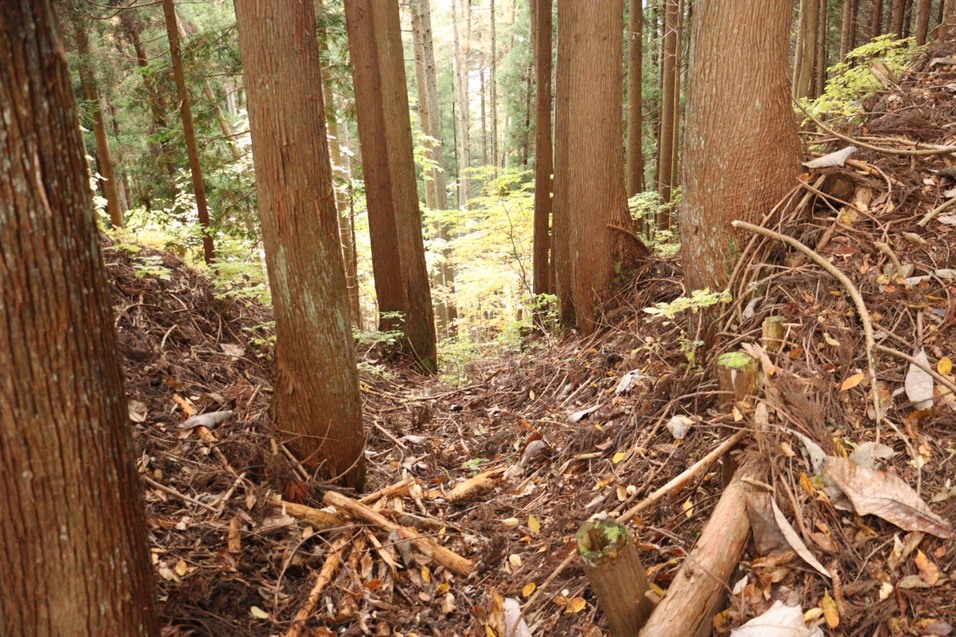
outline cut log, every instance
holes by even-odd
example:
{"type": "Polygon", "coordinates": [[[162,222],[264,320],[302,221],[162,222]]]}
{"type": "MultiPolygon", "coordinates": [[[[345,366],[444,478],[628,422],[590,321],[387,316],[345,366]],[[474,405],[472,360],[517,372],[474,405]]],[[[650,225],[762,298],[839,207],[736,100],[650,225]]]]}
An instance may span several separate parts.
{"type": "Polygon", "coordinates": [[[651,615],[639,637],[671,637],[677,635],[696,636],[704,629],[705,634],[709,634],[709,623],[715,613],[730,578],[740,559],[750,534],[750,524],[746,510],[746,499],[752,488],[748,482],[764,480],[768,469],[765,462],[757,456],[748,456],[742,463],[716,506],[699,539],[675,577],[664,598],[651,615]]]}
{"type": "Polygon", "coordinates": [[[720,389],[724,392],[721,396],[721,407],[728,410],[738,402],[746,401],[757,394],[760,389],[760,366],[758,361],[743,351],[725,353],[718,358],[717,366],[720,389]]]}
{"type": "Polygon", "coordinates": [[[584,563],[584,570],[600,606],[607,618],[613,637],[629,637],[637,634],[653,610],[653,605],[647,595],[649,588],[647,577],[627,527],[611,520],[600,520],[586,522],[576,534],[578,551],[584,563]]]}
{"type": "Polygon", "coordinates": [[[786,332],[785,319],[783,316],[776,315],[767,317],[763,322],[762,327],[762,343],[765,350],[769,353],[776,353],[782,348],[784,336],[786,332]]]}

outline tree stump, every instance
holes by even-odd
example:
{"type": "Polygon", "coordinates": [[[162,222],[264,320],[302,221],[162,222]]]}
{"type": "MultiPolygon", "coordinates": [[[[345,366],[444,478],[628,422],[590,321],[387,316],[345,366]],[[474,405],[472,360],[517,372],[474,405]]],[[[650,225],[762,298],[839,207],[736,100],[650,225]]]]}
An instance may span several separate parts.
{"type": "Polygon", "coordinates": [[[612,635],[616,637],[630,637],[638,634],[653,610],[653,604],[646,594],[649,589],[648,581],[627,527],[612,520],[586,522],[576,534],[578,551],[582,558],[585,572],[600,606],[608,619],[612,635]]]}

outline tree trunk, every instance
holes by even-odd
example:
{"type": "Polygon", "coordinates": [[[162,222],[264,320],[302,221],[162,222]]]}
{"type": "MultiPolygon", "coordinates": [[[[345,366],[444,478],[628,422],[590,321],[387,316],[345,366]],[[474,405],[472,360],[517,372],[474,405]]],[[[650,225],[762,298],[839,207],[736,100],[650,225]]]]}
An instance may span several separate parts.
{"type": "Polygon", "coordinates": [[[469,107],[468,90],[468,55],[470,48],[470,11],[469,0],[451,0],[452,6],[452,19],[455,62],[458,100],[458,126],[459,130],[458,139],[459,156],[458,177],[458,208],[464,208],[470,198],[471,182],[469,173],[470,163],[469,107]],[[459,34],[459,17],[457,7],[459,1],[463,1],[465,30],[461,38],[459,34]]]}
{"type": "Polygon", "coordinates": [[[827,76],[827,46],[828,8],[826,0],[821,0],[818,15],[816,40],[815,67],[815,77],[813,97],[818,97],[824,93],[827,76]]]}
{"type": "Polygon", "coordinates": [[[479,55],[479,77],[480,111],[482,158],[482,166],[488,166],[488,132],[486,106],[486,86],[484,60],[484,55],[479,55]]]}
{"type": "MultiPolygon", "coordinates": [[[[421,120],[428,120],[426,132],[434,141],[428,144],[428,151],[431,159],[437,166],[426,174],[426,198],[430,183],[434,203],[428,207],[438,210],[447,210],[449,206],[445,172],[442,168],[444,153],[431,22],[431,12],[428,0],[411,0],[413,40],[420,41],[421,69],[416,65],[418,75],[421,120]],[[420,103],[424,97],[425,105],[420,103]],[[425,90],[422,96],[422,86],[425,90]]],[[[448,224],[438,223],[437,234],[443,246],[441,250],[444,257],[438,267],[436,308],[442,324],[442,335],[451,337],[455,332],[454,322],[457,316],[454,298],[454,286],[455,273],[447,244],[450,238],[448,224]]],[[[416,45],[416,56],[420,49],[416,45]]]]}
{"type": "Polygon", "coordinates": [[[925,44],[927,40],[928,31],[931,9],[931,0],[918,0],[915,35],[916,35],[917,44],[921,46],[925,44]]]}
{"type": "Polygon", "coordinates": [[[627,32],[628,46],[628,93],[627,182],[627,196],[631,197],[644,190],[643,130],[642,113],[642,86],[643,0],[630,0],[629,28],[627,32]]]}
{"type": "MultiPolygon", "coordinates": [[[[559,300],[559,322],[567,328],[575,324],[575,313],[571,286],[572,282],[572,268],[570,234],[571,216],[568,205],[569,187],[569,172],[571,161],[571,151],[568,134],[560,134],[553,137],[554,150],[553,189],[551,237],[551,285],[559,300]]],[[[562,16],[568,16],[575,0],[557,0],[558,26],[557,60],[554,115],[554,131],[568,132],[570,104],[570,78],[569,73],[573,34],[572,26],[562,21],[562,16]]]]}
{"type": "Polygon", "coordinates": [[[0,415],[0,551],[5,581],[0,602],[0,633],[12,636],[48,637],[98,635],[157,636],[158,632],[141,486],[136,470],[121,368],[113,327],[110,286],[103,271],[83,146],[69,72],[61,44],[55,41],[54,11],[49,0],[8,0],[0,14],[0,111],[0,155],[5,163],[0,175],[0,271],[0,415]]]}
{"type": "Polygon", "coordinates": [[[523,128],[523,135],[521,165],[526,168],[530,162],[532,136],[531,132],[533,92],[533,78],[534,74],[533,63],[533,55],[528,58],[528,64],[526,72],[525,101],[525,124],[523,128]]]}
{"type": "Polygon", "coordinates": [[[817,26],[820,7],[820,0],[801,0],[798,38],[795,51],[792,84],[792,96],[797,99],[811,96],[814,84],[814,73],[816,52],[817,48],[816,44],[817,26]]]}
{"type": "Polygon", "coordinates": [[[499,163],[498,127],[497,123],[498,109],[497,86],[497,48],[495,0],[490,0],[490,75],[491,79],[490,86],[490,98],[491,114],[490,114],[492,158],[493,163],[496,169],[495,174],[497,174],[497,168],[499,163]]]}
{"type": "Polygon", "coordinates": [[[549,261],[552,185],[551,176],[554,162],[552,144],[552,89],[551,85],[552,65],[552,0],[532,0],[531,4],[536,75],[536,117],[534,214],[533,263],[533,288],[535,294],[553,294],[549,261]]]}
{"type": "Polygon", "coordinates": [[[174,0],[162,0],[174,74],[180,102],[180,110],[197,208],[199,221],[203,234],[202,239],[205,264],[211,264],[215,258],[215,253],[209,214],[191,111],[191,97],[186,84],[174,0]]]}
{"type": "Polygon", "coordinates": [[[365,176],[376,288],[381,312],[397,311],[402,313],[403,322],[400,328],[404,333],[404,348],[427,373],[435,371],[437,358],[434,319],[425,260],[411,136],[398,5],[370,0],[354,0],[346,4],[346,20],[353,71],[357,115],[365,176]]]}
{"type": "Polygon", "coordinates": [[[855,37],[857,28],[856,21],[856,13],[858,6],[858,0],[844,0],[841,36],[840,55],[840,62],[844,61],[848,53],[855,48],[855,37]]]}
{"type": "MultiPolygon", "coordinates": [[[[665,204],[671,202],[674,180],[672,171],[676,132],[674,126],[676,120],[675,107],[678,102],[675,83],[676,78],[675,69],[679,43],[677,29],[679,0],[661,0],[664,6],[664,22],[662,39],[663,43],[661,78],[661,113],[658,155],[658,191],[665,204]]],[[[663,206],[658,214],[657,225],[659,230],[670,229],[670,212],[663,206]]]]}
{"type": "MultiPolygon", "coordinates": [[[[322,81],[323,95],[332,180],[335,198],[349,303],[352,324],[361,329],[362,321],[359,286],[356,266],[357,258],[355,245],[350,192],[351,188],[351,160],[348,153],[343,153],[341,149],[347,146],[341,137],[337,119],[337,111],[332,84],[327,76],[323,76],[322,81]]],[[[320,64],[327,63],[329,34],[327,26],[319,34],[319,56],[320,64]]],[[[316,0],[315,5],[316,11],[320,16],[325,14],[324,0],[316,0]]],[[[341,129],[347,134],[347,125],[341,129]]]]}
{"type": "Polygon", "coordinates": [[[150,141],[151,156],[162,165],[163,169],[169,177],[173,177],[176,171],[175,164],[169,145],[167,133],[169,127],[166,117],[167,101],[157,85],[156,78],[149,71],[149,60],[141,40],[142,24],[133,9],[120,11],[120,22],[126,36],[134,50],[137,65],[143,72],[143,82],[152,118],[151,137],[160,136],[163,141],[155,142],[150,141]]]}
{"type": "Polygon", "coordinates": [[[872,0],[870,19],[870,39],[874,39],[882,33],[883,4],[883,0],[872,0]]]}
{"type": "MultiPolygon", "coordinates": [[[[674,119],[673,126],[673,148],[671,152],[671,186],[671,194],[679,183],[679,172],[678,167],[680,156],[681,92],[683,45],[683,24],[685,12],[685,0],[677,0],[676,45],[674,60],[674,70],[673,115],[674,119]]],[[[669,212],[668,224],[671,224],[669,212]]]]}
{"type": "Polygon", "coordinates": [[[363,423],[356,364],[350,327],[346,289],[323,111],[322,87],[316,40],[314,6],[310,3],[280,3],[234,0],[248,106],[261,225],[276,320],[276,352],[277,374],[274,409],[277,429],[285,433],[292,448],[307,466],[350,487],[363,488],[365,472],[363,423]]]}
{"type": "Polygon", "coordinates": [[[697,0],[693,34],[695,52],[690,69],[684,167],[684,198],[681,213],[683,265],[686,289],[724,289],[744,238],[736,234],[729,223],[735,219],[754,221],[773,207],[795,182],[799,169],[800,147],[795,116],[791,105],[787,67],[792,3],[788,0],[697,0]],[[746,103],[754,106],[742,111],[738,105],[746,103]]]}
{"type": "Polygon", "coordinates": [[[78,60],[80,81],[83,98],[92,112],[93,128],[96,144],[96,153],[101,179],[96,180],[103,190],[111,223],[115,227],[123,227],[123,215],[120,202],[116,176],[105,121],[104,110],[93,65],[90,56],[89,38],[83,18],[83,12],[74,0],[67,0],[66,9],[70,16],[78,60]]]}
{"type": "Polygon", "coordinates": [[[570,49],[561,61],[567,65],[569,94],[566,135],[573,157],[567,169],[567,216],[563,219],[568,225],[571,266],[571,295],[578,329],[585,334],[591,333],[598,325],[602,308],[621,279],[643,254],[643,246],[632,237],[624,179],[623,126],[621,114],[623,83],[623,39],[619,36],[623,25],[623,0],[609,0],[595,4],[573,0],[559,4],[559,22],[570,49]]]}
{"type": "Polygon", "coordinates": [[[891,32],[899,39],[903,38],[904,26],[904,22],[906,10],[906,0],[893,0],[891,18],[891,32]]]}

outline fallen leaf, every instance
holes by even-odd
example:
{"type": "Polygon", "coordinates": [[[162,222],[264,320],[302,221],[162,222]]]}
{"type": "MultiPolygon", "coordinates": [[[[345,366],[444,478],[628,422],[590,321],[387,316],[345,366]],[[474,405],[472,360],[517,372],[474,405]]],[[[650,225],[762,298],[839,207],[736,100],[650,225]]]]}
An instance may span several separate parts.
{"type": "Polygon", "coordinates": [[[612,458],[612,464],[618,464],[628,456],[628,452],[617,452],[612,458]]]}
{"type": "MultiPolygon", "coordinates": [[[[932,376],[916,365],[910,364],[904,382],[904,386],[908,399],[914,404],[914,408],[918,410],[931,409],[933,401],[934,382],[932,376]]],[[[921,349],[914,358],[928,368],[929,362],[925,351],[921,349]]]]}
{"type": "Polygon", "coordinates": [[[541,527],[540,523],[535,516],[531,515],[528,520],[528,526],[530,531],[533,536],[540,535],[541,527]]]}
{"type": "Polygon", "coordinates": [[[779,528],[790,547],[808,564],[825,577],[830,578],[831,574],[815,557],[800,538],[798,534],[780,510],[774,498],[771,497],[770,501],[774,515],[775,520],[779,528]]]}
{"type": "Polygon", "coordinates": [[[508,597],[504,599],[503,605],[504,609],[505,628],[504,637],[532,637],[532,633],[523,616],[520,604],[516,599],[508,597]]]}
{"type": "Polygon", "coordinates": [[[530,596],[537,588],[536,584],[534,582],[530,582],[524,586],[522,590],[522,596],[526,598],[530,596]]]}
{"type": "Polygon", "coordinates": [[[683,439],[693,424],[693,420],[686,416],[682,415],[675,415],[667,422],[666,427],[673,437],[678,440],[683,439]]]}
{"type": "Polygon", "coordinates": [[[267,619],[270,617],[268,613],[262,609],[257,606],[252,606],[250,609],[250,614],[259,619],[267,619]]]}
{"type": "Polygon", "coordinates": [[[848,146],[840,150],[832,152],[810,161],[803,163],[803,166],[813,169],[818,168],[834,167],[835,166],[842,167],[850,156],[858,150],[855,146],[848,146]]]}
{"type": "Polygon", "coordinates": [[[568,419],[570,423],[576,423],[582,420],[599,409],[602,406],[599,404],[589,408],[578,411],[570,415],[568,419]]]}
{"type": "Polygon", "coordinates": [[[912,488],[899,478],[891,474],[862,467],[847,459],[828,457],[824,465],[823,476],[828,479],[849,498],[857,514],[862,515],[873,514],[907,531],[923,531],[944,539],[955,536],[950,523],[934,513],[912,488]]]}
{"type": "Polygon", "coordinates": [[[894,588],[891,584],[887,582],[883,582],[880,588],[879,597],[880,601],[884,601],[893,593],[894,588]]]}
{"type": "Polygon", "coordinates": [[[843,381],[840,387],[840,391],[847,391],[859,385],[865,377],[865,373],[859,372],[850,376],[843,381]]]}
{"type": "Polygon", "coordinates": [[[145,422],[148,408],[146,404],[140,401],[134,399],[128,400],[128,412],[130,422],[139,423],[145,422]]]}
{"type": "Polygon", "coordinates": [[[802,609],[798,606],[788,606],[778,600],[765,612],[761,615],[752,619],[740,627],[731,632],[731,637],[824,637],[823,631],[818,628],[808,628],[805,623],[802,609]]]}
{"type": "Polygon", "coordinates": [[[915,562],[922,580],[931,587],[936,585],[940,579],[940,573],[938,567],[921,551],[917,551],[915,562]]]}
{"type": "Polygon", "coordinates": [[[830,596],[829,591],[825,591],[824,596],[821,602],[821,606],[824,618],[827,624],[831,629],[840,625],[840,616],[834,599],[830,596]]]}
{"type": "Polygon", "coordinates": [[[944,376],[949,375],[953,368],[953,364],[952,360],[948,357],[943,356],[938,362],[937,365],[937,372],[944,376]]]}
{"type": "Polygon", "coordinates": [[[456,609],[455,598],[453,594],[449,592],[445,594],[441,606],[442,613],[447,615],[453,613],[456,609]]]}

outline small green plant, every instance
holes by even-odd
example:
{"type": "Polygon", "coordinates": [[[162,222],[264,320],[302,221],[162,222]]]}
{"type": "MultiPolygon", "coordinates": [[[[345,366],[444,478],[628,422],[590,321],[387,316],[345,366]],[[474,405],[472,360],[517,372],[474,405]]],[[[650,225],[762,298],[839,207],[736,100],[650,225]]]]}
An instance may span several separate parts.
{"type": "Polygon", "coordinates": [[[673,231],[657,229],[655,224],[659,212],[666,210],[673,216],[681,199],[680,187],[673,190],[673,200],[669,203],[665,204],[657,191],[647,191],[636,194],[628,200],[628,207],[632,218],[636,220],[645,230],[645,242],[657,255],[665,258],[675,256],[680,252],[680,244],[677,236],[673,231]]]}
{"type": "Polygon", "coordinates": [[[154,277],[166,281],[171,281],[172,271],[162,263],[162,257],[155,255],[141,256],[135,264],[135,276],[139,278],[154,277]]]}
{"type": "Polygon", "coordinates": [[[658,303],[651,307],[644,308],[644,312],[655,317],[661,317],[672,320],[678,314],[688,310],[695,312],[721,303],[723,304],[731,302],[732,298],[728,291],[714,292],[708,288],[701,290],[694,290],[689,297],[680,296],[668,303],[658,303]]]}
{"type": "Polygon", "coordinates": [[[486,462],[486,459],[477,457],[462,463],[462,468],[467,469],[473,471],[478,471],[482,463],[486,462]]]}
{"type": "MultiPolygon", "coordinates": [[[[270,349],[275,346],[276,341],[275,326],[275,321],[266,321],[266,322],[243,328],[243,330],[251,334],[251,342],[260,348],[266,349],[270,349]]],[[[263,353],[257,353],[257,356],[263,356],[263,353]]]]}
{"type": "Polygon", "coordinates": [[[904,71],[917,50],[914,38],[898,40],[891,34],[880,36],[848,53],[845,60],[829,68],[829,78],[823,95],[814,100],[801,100],[802,105],[816,118],[824,117],[841,116],[857,120],[862,114],[861,100],[872,92],[881,88],[881,84],[870,70],[870,64],[883,63],[891,71],[897,74],[904,71]]]}

